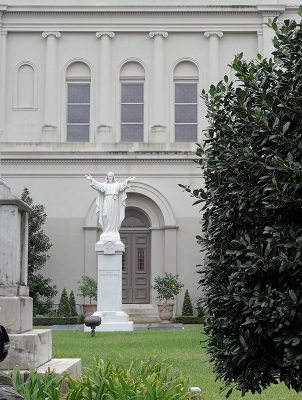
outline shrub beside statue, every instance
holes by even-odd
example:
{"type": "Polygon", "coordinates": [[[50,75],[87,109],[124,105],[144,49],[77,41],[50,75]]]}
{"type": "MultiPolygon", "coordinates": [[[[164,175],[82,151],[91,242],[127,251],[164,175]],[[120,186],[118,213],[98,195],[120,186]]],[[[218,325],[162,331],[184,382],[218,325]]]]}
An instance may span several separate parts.
{"type": "Polygon", "coordinates": [[[89,298],[89,303],[83,303],[82,305],[83,313],[84,317],[90,316],[92,314],[97,310],[97,305],[96,303],[92,303],[92,300],[97,301],[97,282],[94,278],[87,276],[82,276],[82,280],[78,283],[80,284],[78,288],[78,295],[79,295],[85,299],[85,298],[89,298]]]}
{"type": "Polygon", "coordinates": [[[180,292],[185,285],[178,281],[179,276],[178,274],[174,275],[170,273],[165,272],[164,276],[162,277],[158,275],[154,279],[154,285],[150,287],[157,291],[157,297],[159,300],[158,308],[159,314],[160,320],[161,318],[161,323],[170,323],[173,315],[174,303],[171,302],[171,300],[174,300],[176,295],[180,293],[180,292]]]}

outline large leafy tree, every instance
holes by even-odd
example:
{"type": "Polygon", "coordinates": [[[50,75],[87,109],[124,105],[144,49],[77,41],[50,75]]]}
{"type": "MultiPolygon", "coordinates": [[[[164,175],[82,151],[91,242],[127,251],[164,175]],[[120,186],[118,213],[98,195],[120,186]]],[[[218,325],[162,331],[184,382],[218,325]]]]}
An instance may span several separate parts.
{"type": "Polygon", "coordinates": [[[209,337],[207,347],[217,378],[223,380],[223,389],[227,388],[227,398],[235,386],[243,394],[249,391],[258,392],[280,381],[298,392],[302,390],[302,124],[302,23],[288,20],[278,26],[276,19],[270,24],[275,31],[274,45],[275,49],[272,59],[264,59],[259,55],[257,60],[249,62],[244,60],[242,54],[236,56],[231,66],[235,71],[237,83],[228,82],[227,77],[202,95],[207,107],[207,115],[210,124],[205,142],[197,148],[198,161],[204,173],[204,187],[199,189],[182,186],[196,198],[195,204],[204,203],[202,220],[203,232],[198,238],[206,255],[204,266],[200,270],[202,283],[204,287],[204,309],[207,316],[205,330],[209,337]]]}
{"type": "Polygon", "coordinates": [[[34,205],[28,189],[24,188],[21,199],[31,207],[31,211],[29,213],[29,232],[28,255],[28,278],[29,294],[33,299],[33,311],[34,315],[45,315],[50,313],[53,302],[53,298],[57,293],[56,286],[51,286],[51,279],[43,277],[39,271],[43,268],[49,256],[48,252],[52,245],[50,239],[44,232],[42,228],[45,222],[47,216],[43,205],[34,205]]]}

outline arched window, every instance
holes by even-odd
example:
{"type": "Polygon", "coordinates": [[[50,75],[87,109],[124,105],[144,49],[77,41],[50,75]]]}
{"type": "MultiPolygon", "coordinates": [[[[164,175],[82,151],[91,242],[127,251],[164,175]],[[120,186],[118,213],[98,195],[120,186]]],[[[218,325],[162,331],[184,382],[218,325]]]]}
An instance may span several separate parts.
{"type": "Polygon", "coordinates": [[[137,62],[132,62],[132,61],[124,64],[120,71],[121,93],[121,141],[128,142],[142,142],[144,139],[144,88],[145,72],[143,66],[137,62]]]}
{"type": "Polygon", "coordinates": [[[197,66],[193,63],[189,61],[182,61],[176,65],[173,76],[174,80],[174,120],[175,142],[193,142],[197,141],[198,121],[198,81],[199,75],[197,66]]]}
{"type": "Polygon", "coordinates": [[[75,62],[70,64],[66,72],[67,96],[67,141],[72,142],[89,142],[90,124],[90,92],[91,72],[88,65],[82,62],[75,62]]]}

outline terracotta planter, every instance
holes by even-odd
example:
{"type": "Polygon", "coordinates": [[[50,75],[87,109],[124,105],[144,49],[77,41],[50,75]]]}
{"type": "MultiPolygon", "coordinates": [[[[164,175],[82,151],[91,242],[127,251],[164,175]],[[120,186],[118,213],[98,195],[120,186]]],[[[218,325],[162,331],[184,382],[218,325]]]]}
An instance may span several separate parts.
{"type": "Polygon", "coordinates": [[[160,316],[161,322],[161,323],[166,324],[171,323],[171,319],[173,316],[173,314],[174,304],[168,303],[164,304],[158,304],[159,318],[160,316]]]}
{"type": "Polygon", "coordinates": [[[97,305],[95,304],[84,304],[82,305],[84,318],[89,316],[93,314],[93,313],[97,311],[97,305]]]}

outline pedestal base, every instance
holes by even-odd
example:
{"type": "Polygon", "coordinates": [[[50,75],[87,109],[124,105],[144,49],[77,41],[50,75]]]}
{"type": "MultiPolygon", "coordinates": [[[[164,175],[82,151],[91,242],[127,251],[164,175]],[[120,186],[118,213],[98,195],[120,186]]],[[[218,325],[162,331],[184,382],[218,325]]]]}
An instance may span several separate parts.
{"type": "MultiPolygon", "coordinates": [[[[95,328],[96,331],[133,331],[134,329],[132,321],[129,321],[129,315],[122,311],[98,311],[93,314],[93,316],[100,316],[102,321],[100,325],[95,328]]],[[[90,331],[92,330],[84,325],[84,331],[90,331]]]]}

